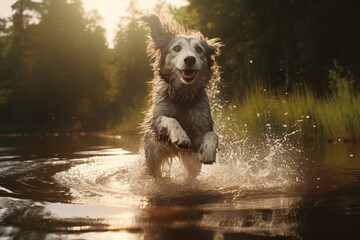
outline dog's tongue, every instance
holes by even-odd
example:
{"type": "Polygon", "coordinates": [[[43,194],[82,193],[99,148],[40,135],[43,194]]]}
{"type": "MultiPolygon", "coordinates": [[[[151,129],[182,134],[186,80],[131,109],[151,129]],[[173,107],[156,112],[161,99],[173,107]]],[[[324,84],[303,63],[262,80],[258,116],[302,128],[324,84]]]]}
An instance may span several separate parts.
{"type": "Polygon", "coordinates": [[[182,74],[184,79],[191,79],[195,77],[195,73],[197,73],[193,70],[185,70],[181,71],[182,74]]]}

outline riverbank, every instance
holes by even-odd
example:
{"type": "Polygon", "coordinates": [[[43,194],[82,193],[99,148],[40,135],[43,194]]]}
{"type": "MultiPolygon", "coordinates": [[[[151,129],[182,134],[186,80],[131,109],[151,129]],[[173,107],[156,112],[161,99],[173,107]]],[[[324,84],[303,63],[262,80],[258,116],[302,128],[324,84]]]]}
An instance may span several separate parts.
{"type": "MultiPolygon", "coordinates": [[[[344,86],[331,93],[318,97],[309,87],[294,87],[290,92],[275,90],[263,84],[256,83],[231,103],[220,104],[221,100],[212,105],[214,121],[235,126],[239,136],[243,131],[251,135],[255,135],[265,132],[271,132],[279,134],[290,134],[309,139],[325,139],[331,142],[341,140],[345,142],[360,140],[360,95],[358,91],[350,90],[344,86]]],[[[139,127],[144,118],[144,114],[146,103],[133,109],[127,110],[128,114],[121,119],[118,123],[110,125],[103,131],[110,135],[132,135],[140,137],[140,131],[139,127]]],[[[44,131],[22,131],[22,128],[17,131],[15,127],[12,131],[0,131],[0,134],[5,135],[27,134],[43,132],[45,134],[66,134],[74,132],[89,132],[84,129],[83,130],[73,129],[64,131],[60,130],[44,131]]]]}
{"type": "Polygon", "coordinates": [[[241,100],[227,105],[223,107],[223,117],[230,118],[237,125],[240,130],[252,133],[265,130],[266,129],[277,132],[295,132],[307,138],[326,138],[330,141],[340,139],[347,141],[354,141],[360,139],[360,94],[353,92],[343,91],[318,97],[307,87],[302,88],[298,87],[291,92],[281,92],[272,90],[271,88],[260,85],[256,85],[246,92],[241,100]]]}
{"type": "MultiPolygon", "coordinates": [[[[215,121],[222,122],[236,127],[236,131],[245,132],[248,134],[255,135],[265,131],[280,134],[291,134],[310,139],[325,139],[331,142],[340,140],[346,142],[360,140],[360,94],[343,87],[331,93],[318,97],[309,87],[294,87],[290,92],[275,90],[268,86],[258,83],[254,83],[242,96],[230,103],[220,104],[219,101],[212,106],[213,110],[212,113],[215,121]]],[[[144,118],[143,109],[139,110],[131,110],[129,115],[125,119],[110,130],[111,133],[116,134],[127,132],[137,132],[140,125],[144,118]]]]}

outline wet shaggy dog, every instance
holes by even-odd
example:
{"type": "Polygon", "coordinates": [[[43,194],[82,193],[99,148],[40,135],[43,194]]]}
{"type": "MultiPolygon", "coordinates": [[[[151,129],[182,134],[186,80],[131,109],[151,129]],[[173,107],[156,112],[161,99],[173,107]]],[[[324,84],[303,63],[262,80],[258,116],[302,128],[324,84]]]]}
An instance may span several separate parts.
{"type": "Polygon", "coordinates": [[[218,77],[218,67],[215,61],[215,56],[219,55],[221,43],[216,39],[206,39],[199,31],[186,29],[174,20],[159,18],[155,15],[150,15],[140,18],[151,29],[147,45],[148,53],[153,62],[154,79],[152,81],[152,90],[151,95],[152,105],[146,116],[145,120],[142,126],[144,134],[143,141],[147,169],[150,175],[161,178],[161,167],[167,160],[177,157],[181,159],[187,171],[189,178],[194,178],[199,174],[202,164],[211,164],[215,162],[218,143],[218,136],[213,130],[213,125],[207,92],[210,82],[218,77]]]}

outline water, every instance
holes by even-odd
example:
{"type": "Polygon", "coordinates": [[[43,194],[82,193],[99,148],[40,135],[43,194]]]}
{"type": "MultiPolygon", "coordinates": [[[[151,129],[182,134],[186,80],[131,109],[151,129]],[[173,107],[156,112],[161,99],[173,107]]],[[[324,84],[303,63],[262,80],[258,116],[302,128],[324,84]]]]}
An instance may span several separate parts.
{"type": "Polygon", "coordinates": [[[76,134],[67,136],[51,135],[0,137],[0,239],[193,239],[358,239],[360,218],[360,143],[352,143],[317,141],[304,141],[286,136],[265,135],[260,139],[245,137],[233,138],[229,132],[222,139],[217,164],[202,167],[202,172],[196,181],[190,182],[186,180],[183,166],[175,160],[164,168],[164,179],[156,180],[144,175],[143,158],[139,149],[140,142],[137,137],[114,137],[95,135],[76,134]]]}

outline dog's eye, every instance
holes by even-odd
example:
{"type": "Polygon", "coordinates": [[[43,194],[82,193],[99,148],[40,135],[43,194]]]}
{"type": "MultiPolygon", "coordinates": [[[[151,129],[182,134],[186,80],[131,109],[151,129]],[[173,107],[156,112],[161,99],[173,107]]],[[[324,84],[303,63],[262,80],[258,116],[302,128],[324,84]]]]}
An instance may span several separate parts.
{"type": "Polygon", "coordinates": [[[181,47],[177,45],[178,46],[176,46],[172,49],[176,52],[180,52],[181,48],[181,47]]]}
{"type": "Polygon", "coordinates": [[[196,47],[196,49],[195,49],[198,54],[201,54],[203,51],[204,50],[200,47],[196,47]]]}

